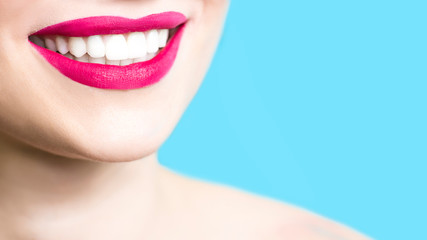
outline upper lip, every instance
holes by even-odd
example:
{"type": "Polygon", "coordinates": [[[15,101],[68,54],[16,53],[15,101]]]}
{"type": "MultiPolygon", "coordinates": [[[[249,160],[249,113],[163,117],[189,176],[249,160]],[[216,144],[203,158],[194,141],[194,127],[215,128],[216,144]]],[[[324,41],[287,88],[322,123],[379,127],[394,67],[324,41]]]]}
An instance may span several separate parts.
{"type": "Polygon", "coordinates": [[[114,16],[96,16],[72,20],[66,21],[46,27],[31,35],[60,35],[72,37],[82,37],[94,35],[121,34],[132,32],[142,32],[153,29],[172,29],[186,22],[187,18],[181,13],[172,11],[159,14],[154,14],[136,19],[114,16]]]}

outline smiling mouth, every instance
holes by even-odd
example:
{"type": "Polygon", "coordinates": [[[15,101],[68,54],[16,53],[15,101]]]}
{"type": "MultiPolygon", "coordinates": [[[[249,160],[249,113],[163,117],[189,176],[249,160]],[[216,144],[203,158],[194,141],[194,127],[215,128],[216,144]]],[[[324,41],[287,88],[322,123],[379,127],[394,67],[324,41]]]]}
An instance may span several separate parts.
{"type": "Polygon", "coordinates": [[[174,63],[187,19],[183,14],[174,11],[150,15],[139,19],[131,19],[120,17],[108,16],[92,17],[68,21],[47,27],[29,36],[29,43],[54,67],[65,76],[74,81],[89,86],[104,89],[117,89],[124,90],[140,88],[156,83],[166,75],[174,63]]]}
{"type": "Polygon", "coordinates": [[[93,63],[111,65],[117,65],[124,66],[150,60],[157,56],[160,51],[164,49],[170,40],[178,30],[178,27],[170,29],[154,29],[143,32],[135,32],[123,34],[95,35],[84,37],[70,37],[58,35],[30,35],[29,40],[36,45],[62,55],[63,56],[76,61],[86,63],[93,63]]]}

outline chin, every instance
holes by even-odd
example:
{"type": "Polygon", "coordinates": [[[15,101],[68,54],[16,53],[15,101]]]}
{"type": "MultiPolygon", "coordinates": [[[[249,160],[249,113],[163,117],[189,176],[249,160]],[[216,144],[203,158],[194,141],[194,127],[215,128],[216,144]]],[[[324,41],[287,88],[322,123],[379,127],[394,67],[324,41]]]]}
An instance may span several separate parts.
{"type": "Polygon", "coordinates": [[[143,138],[134,137],[134,138],[106,140],[96,142],[80,143],[85,145],[73,152],[78,152],[80,156],[79,159],[84,160],[99,162],[127,162],[139,160],[143,159],[155,153],[166,138],[147,141],[142,140],[143,138]]]}
{"type": "Polygon", "coordinates": [[[65,157],[73,156],[79,159],[100,162],[128,162],[143,159],[155,153],[169,136],[176,125],[183,111],[175,112],[171,113],[161,112],[163,114],[155,115],[154,113],[148,114],[145,112],[124,111],[116,114],[114,118],[111,114],[99,115],[93,118],[85,119],[84,125],[81,123],[79,129],[74,128],[75,124],[68,125],[67,135],[58,137],[63,142],[62,146],[70,146],[61,154],[65,157]],[[128,114],[123,113],[128,112],[128,114]]]}
{"type": "Polygon", "coordinates": [[[116,128],[103,129],[102,131],[92,131],[93,134],[84,136],[84,138],[80,137],[75,140],[77,148],[73,151],[80,154],[82,159],[101,162],[126,162],[139,160],[151,155],[157,151],[170,134],[172,130],[173,126],[162,126],[158,125],[156,126],[148,127],[144,126],[136,129],[131,126],[123,127],[118,132],[116,128]]]}

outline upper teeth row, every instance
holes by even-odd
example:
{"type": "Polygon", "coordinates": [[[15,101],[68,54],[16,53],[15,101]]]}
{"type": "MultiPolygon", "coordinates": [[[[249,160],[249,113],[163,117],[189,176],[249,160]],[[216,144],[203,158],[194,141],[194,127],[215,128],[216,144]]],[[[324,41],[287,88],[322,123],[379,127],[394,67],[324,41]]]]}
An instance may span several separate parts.
{"type": "Polygon", "coordinates": [[[156,53],[159,49],[166,46],[169,34],[169,29],[162,29],[160,30],[151,30],[144,32],[136,32],[125,34],[103,35],[98,35],[86,37],[47,36],[42,39],[36,36],[31,36],[31,40],[36,44],[56,52],[57,51],[63,55],[70,53],[76,58],[80,58],[87,54],[93,58],[104,58],[115,61],[120,60],[134,59],[146,57],[146,55],[156,53]]]}

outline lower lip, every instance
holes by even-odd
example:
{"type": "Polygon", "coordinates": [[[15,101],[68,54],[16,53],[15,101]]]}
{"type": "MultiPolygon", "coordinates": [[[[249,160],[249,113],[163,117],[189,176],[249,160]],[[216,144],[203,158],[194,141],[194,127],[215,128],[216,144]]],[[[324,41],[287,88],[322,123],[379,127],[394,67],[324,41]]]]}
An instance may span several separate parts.
{"type": "Polygon", "coordinates": [[[159,82],[169,71],[172,67],[177,55],[181,39],[186,25],[182,25],[169,42],[167,46],[158,53],[156,57],[148,61],[122,66],[108,65],[79,62],[68,58],[60,54],[36,45],[30,42],[33,47],[54,67],[64,75],[74,81],[87,86],[103,89],[107,89],[126,90],[142,88],[159,82]]]}

